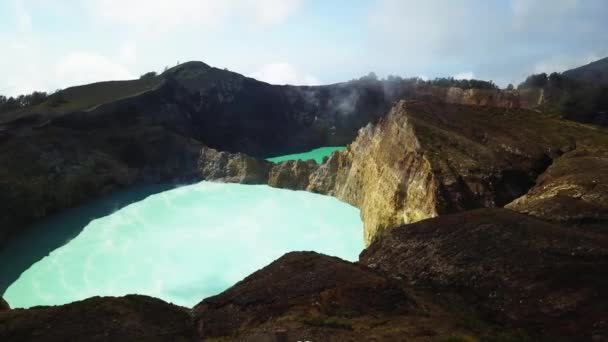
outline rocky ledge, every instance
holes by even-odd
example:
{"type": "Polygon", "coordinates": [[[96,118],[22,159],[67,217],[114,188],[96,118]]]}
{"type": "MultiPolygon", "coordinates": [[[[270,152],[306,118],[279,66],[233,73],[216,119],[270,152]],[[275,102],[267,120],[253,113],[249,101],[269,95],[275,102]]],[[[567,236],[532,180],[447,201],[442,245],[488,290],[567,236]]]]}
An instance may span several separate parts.
{"type": "Polygon", "coordinates": [[[555,161],[538,179],[535,186],[525,195],[510,203],[505,207],[531,215],[549,220],[567,224],[581,226],[606,232],[608,225],[608,150],[600,148],[591,149],[583,148],[577,148],[576,150],[566,153],[555,161]]]}
{"type": "Polygon", "coordinates": [[[539,216],[561,217],[562,222],[575,220],[582,224],[603,222],[608,205],[605,197],[607,180],[602,172],[606,167],[607,131],[554,118],[530,110],[463,106],[434,101],[401,101],[395,105],[386,117],[361,129],[355,141],[344,151],[334,153],[320,166],[313,162],[293,161],[274,164],[241,154],[232,154],[203,148],[199,162],[200,175],[203,179],[246,183],[264,183],[277,187],[310,191],[334,196],[359,208],[364,225],[365,240],[369,244],[388,228],[440,215],[487,207],[502,207],[514,201],[509,208],[539,216]],[[552,207],[554,212],[537,209],[541,200],[544,208],[552,207]],[[578,203],[575,209],[562,210],[574,202],[578,203]]]}

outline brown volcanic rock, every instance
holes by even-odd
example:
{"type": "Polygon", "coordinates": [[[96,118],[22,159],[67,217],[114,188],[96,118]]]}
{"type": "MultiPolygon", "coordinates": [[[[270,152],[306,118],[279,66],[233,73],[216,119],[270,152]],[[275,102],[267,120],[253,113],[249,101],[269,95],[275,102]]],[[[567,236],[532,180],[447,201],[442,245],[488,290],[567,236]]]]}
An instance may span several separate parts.
{"type": "Polygon", "coordinates": [[[539,178],[536,185],[525,195],[508,204],[507,208],[549,220],[582,226],[597,227],[604,232],[608,232],[605,228],[608,224],[608,150],[591,150],[582,148],[565,154],[554,162],[539,178]]]}
{"type": "Polygon", "coordinates": [[[275,164],[261,159],[254,158],[245,154],[220,151],[207,147],[202,147],[198,163],[200,177],[205,180],[246,184],[267,184],[274,187],[298,190],[305,190],[309,183],[310,174],[319,166],[312,160],[307,161],[295,160],[287,161],[275,164]]]}
{"type": "Polygon", "coordinates": [[[608,308],[608,273],[608,239],[576,229],[568,229],[504,209],[480,209],[458,214],[441,216],[390,230],[361,254],[361,262],[369,266],[403,278],[407,283],[430,287],[439,292],[460,293],[470,305],[488,314],[490,318],[524,328],[536,334],[557,334],[580,338],[595,335],[608,337],[608,331],[600,330],[606,327],[608,308]]]}
{"type": "Polygon", "coordinates": [[[272,163],[263,160],[257,159],[241,153],[231,153],[220,151],[207,147],[202,147],[198,162],[199,173],[202,179],[224,182],[251,184],[267,183],[269,174],[272,163]]]}
{"type": "Polygon", "coordinates": [[[310,175],[318,168],[318,164],[313,160],[301,161],[303,160],[291,160],[276,164],[272,168],[269,175],[268,185],[275,187],[297,190],[306,190],[309,184],[310,175]]]}
{"type": "Polygon", "coordinates": [[[501,207],[522,196],[535,185],[536,178],[551,164],[552,160],[575,147],[597,151],[599,146],[608,146],[608,132],[553,118],[529,110],[466,106],[427,101],[401,101],[382,119],[361,129],[357,138],[346,151],[334,152],[320,167],[311,162],[284,162],[271,166],[268,176],[257,171],[265,173],[268,167],[266,162],[236,154],[221,154],[224,166],[230,163],[240,166],[229,170],[216,167],[217,162],[211,162],[213,170],[221,169],[221,172],[203,172],[203,178],[241,182],[245,179],[291,189],[301,189],[334,196],[359,208],[364,225],[365,241],[370,243],[388,228],[444,214],[485,207],[501,207]],[[255,171],[253,177],[245,176],[251,169],[255,171]],[[227,171],[239,176],[226,176],[227,171]]]}
{"type": "Polygon", "coordinates": [[[4,299],[0,297],[0,311],[3,311],[10,310],[10,306],[9,305],[4,299]]]}
{"type": "Polygon", "coordinates": [[[406,222],[414,221],[438,215],[434,188],[435,183],[430,166],[423,153],[417,137],[406,115],[400,115],[399,109],[393,109],[387,118],[375,126],[369,125],[360,130],[358,138],[349,146],[348,150],[336,153],[312,175],[308,190],[332,195],[361,209],[366,243],[371,241],[379,230],[406,222]]]}
{"type": "Polygon", "coordinates": [[[463,89],[455,87],[434,87],[430,87],[431,94],[437,98],[447,103],[474,106],[486,106],[508,108],[520,108],[520,92],[495,89],[463,89]]]}
{"type": "Polygon", "coordinates": [[[395,106],[388,115],[375,125],[370,125],[360,130],[358,138],[344,151],[335,153],[327,162],[311,175],[309,191],[333,195],[360,208],[365,230],[366,242],[370,242],[387,228],[443,214],[483,207],[500,207],[525,194],[535,183],[537,176],[543,172],[553,159],[571,148],[579,141],[588,140],[605,144],[606,132],[546,117],[530,111],[452,105],[433,101],[402,101],[395,106]]]}
{"type": "Polygon", "coordinates": [[[96,297],[61,306],[49,307],[36,307],[26,310],[18,309],[4,312],[0,312],[0,340],[5,341],[145,341],[196,341],[196,333],[188,310],[150,297],[130,295],[125,297],[96,297]]]}
{"type": "Polygon", "coordinates": [[[392,281],[365,268],[339,259],[310,252],[293,252],[285,255],[263,269],[254,273],[221,294],[204,300],[193,309],[201,338],[231,336],[242,331],[254,329],[271,320],[278,324],[291,318],[300,319],[306,324],[315,325],[314,320],[318,320],[319,325],[337,326],[336,334],[340,335],[340,329],[350,330],[345,322],[341,328],[337,317],[345,315],[350,319],[364,316],[404,314],[413,310],[416,306],[412,298],[392,281]]]}

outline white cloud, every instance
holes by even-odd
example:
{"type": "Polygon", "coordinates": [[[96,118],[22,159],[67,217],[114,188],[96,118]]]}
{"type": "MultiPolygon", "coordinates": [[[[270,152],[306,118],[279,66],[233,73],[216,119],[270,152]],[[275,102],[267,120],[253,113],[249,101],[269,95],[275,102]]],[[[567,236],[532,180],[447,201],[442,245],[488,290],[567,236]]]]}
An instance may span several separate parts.
{"type": "Polygon", "coordinates": [[[293,13],[302,6],[304,0],[248,0],[248,6],[253,12],[255,20],[260,24],[271,25],[281,24],[293,13]]]}
{"type": "Polygon", "coordinates": [[[319,80],[315,77],[301,72],[288,63],[282,62],[277,62],[264,65],[258,70],[248,75],[248,76],[267,83],[283,85],[283,84],[300,85],[316,85],[320,84],[319,80]]]}
{"type": "Polygon", "coordinates": [[[155,1],[143,0],[94,0],[89,3],[92,16],[107,23],[127,26],[142,32],[167,32],[179,27],[189,29],[193,27],[211,27],[217,24],[225,14],[225,1],[193,0],[155,1]]]}
{"type": "Polygon", "coordinates": [[[136,77],[126,68],[122,65],[111,60],[103,56],[87,52],[74,52],[69,54],[56,65],[55,70],[55,75],[62,83],[64,87],[101,81],[132,79],[136,77]]]}
{"type": "Polygon", "coordinates": [[[470,80],[475,78],[475,76],[473,72],[471,71],[467,72],[464,72],[456,74],[452,76],[454,79],[461,80],[470,80]]]}
{"type": "Polygon", "coordinates": [[[178,30],[201,29],[211,29],[244,18],[257,24],[270,25],[281,24],[301,6],[304,0],[185,0],[160,1],[138,0],[94,0],[89,3],[89,11],[92,16],[103,22],[125,26],[142,33],[164,33],[178,30]]]}
{"type": "Polygon", "coordinates": [[[0,70],[2,74],[0,81],[0,94],[8,96],[12,96],[31,92],[35,90],[42,90],[47,89],[48,82],[44,79],[48,77],[41,77],[46,70],[39,57],[44,55],[42,50],[38,48],[38,41],[31,39],[24,39],[20,36],[13,36],[5,35],[0,32],[0,40],[6,46],[1,59],[0,57],[0,70]]]}
{"type": "Polygon", "coordinates": [[[29,93],[33,91],[44,91],[51,92],[57,89],[77,85],[102,81],[132,79],[138,76],[132,72],[126,62],[133,61],[134,56],[133,47],[125,44],[116,55],[106,56],[89,51],[76,51],[40,59],[39,56],[45,55],[45,51],[40,47],[37,40],[30,40],[21,41],[8,39],[6,47],[12,52],[7,58],[0,59],[0,68],[3,72],[3,78],[0,84],[0,95],[13,96],[29,93]]]}
{"type": "Polygon", "coordinates": [[[482,0],[378,0],[373,4],[369,19],[369,45],[368,54],[372,54],[375,60],[380,60],[391,69],[403,68],[414,74],[422,70],[460,70],[464,67],[474,69],[476,78],[492,79],[500,84],[519,81],[535,69],[546,69],[566,66],[571,67],[571,63],[557,63],[551,60],[562,55],[572,59],[579,55],[594,54],[601,57],[607,42],[606,27],[606,14],[608,10],[608,0],[512,0],[501,2],[482,0]]]}

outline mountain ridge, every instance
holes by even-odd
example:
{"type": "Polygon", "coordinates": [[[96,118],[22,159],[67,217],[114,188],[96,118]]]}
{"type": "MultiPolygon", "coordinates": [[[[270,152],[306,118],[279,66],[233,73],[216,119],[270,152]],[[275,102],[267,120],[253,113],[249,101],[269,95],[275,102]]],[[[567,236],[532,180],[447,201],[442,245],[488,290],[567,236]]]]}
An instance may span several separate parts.
{"type": "Polygon", "coordinates": [[[604,85],[608,84],[608,57],[605,57],[582,66],[567,70],[561,73],[566,77],[576,80],[593,83],[604,84],[604,85]]]}

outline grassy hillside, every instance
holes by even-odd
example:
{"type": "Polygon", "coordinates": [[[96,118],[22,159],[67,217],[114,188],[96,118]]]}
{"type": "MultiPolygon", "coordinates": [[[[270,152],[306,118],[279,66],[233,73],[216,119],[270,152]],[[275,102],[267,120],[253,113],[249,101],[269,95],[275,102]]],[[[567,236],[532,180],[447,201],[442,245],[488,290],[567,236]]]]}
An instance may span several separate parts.
{"type": "Polygon", "coordinates": [[[33,113],[49,113],[60,114],[93,108],[99,105],[117,100],[123,98],[130,97],[153,89],[161,83],[163,79],[162,77],[154,77],[134,80],[120,81],[111,81],[101,82],[67,88],[52,95],[44,102],[38,105],[21,109],[17,111],[0,115],[0,123],[14,120],[33,113]]]}

